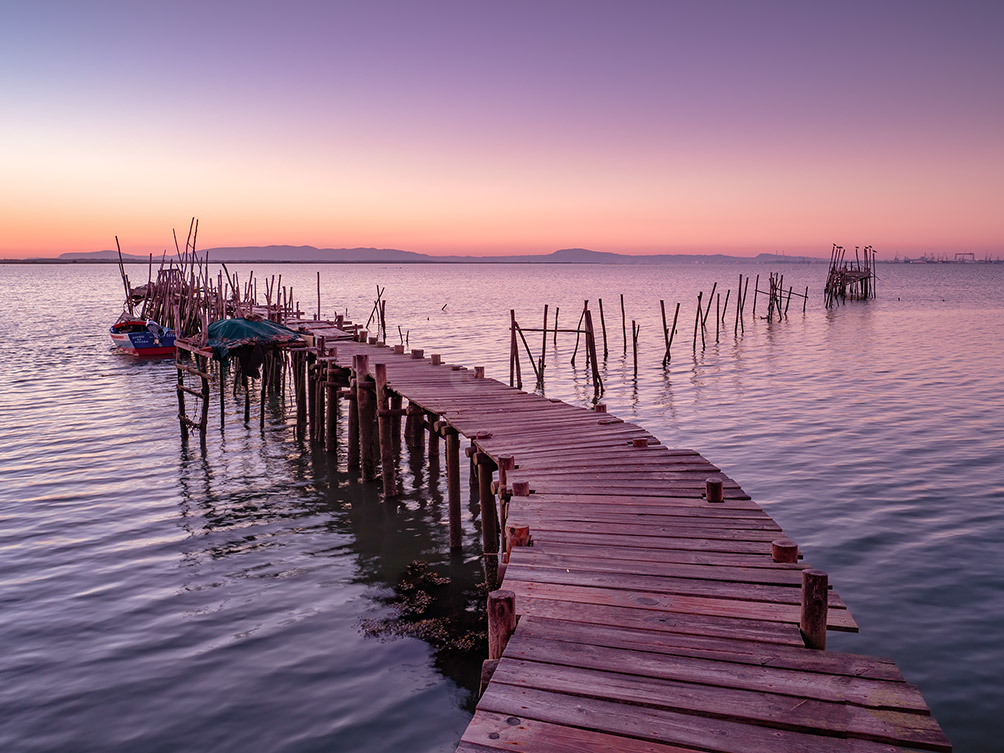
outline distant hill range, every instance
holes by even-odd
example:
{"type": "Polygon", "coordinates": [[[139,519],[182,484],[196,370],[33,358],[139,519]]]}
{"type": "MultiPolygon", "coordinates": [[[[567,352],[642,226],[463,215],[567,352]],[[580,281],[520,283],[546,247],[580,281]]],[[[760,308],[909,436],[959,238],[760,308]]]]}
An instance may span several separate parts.
{"type": "MultiPolygon", "coordinates": [[[[781,263],[804,262],[826,262],[823,258],[762,253],[752,258],[717,254],[677,254],[633,255],[594,251],[580,248],[562,249],[549,254],[533,255],[461,256],[438,256],[394,249],[359,248],[345,249],[321,249],[310,246],[267,246],[227,247],[200,249],[199,256],[209,255],[210,262],[241,263],[506,263],[553,264],[557,263],[644,264],[678,262],[707,263],[758,262],[781,263]]],[[[82,253],[66,253],[51,261],[104,263],[118,260],[117,252],[112,250],[82,253]]],[[[128,262],[147,262],[150,257],[124,254],[123,259],[128,262]]],[[[154,259],[159,260],[160,254],[154,254],[154,259]]]]}

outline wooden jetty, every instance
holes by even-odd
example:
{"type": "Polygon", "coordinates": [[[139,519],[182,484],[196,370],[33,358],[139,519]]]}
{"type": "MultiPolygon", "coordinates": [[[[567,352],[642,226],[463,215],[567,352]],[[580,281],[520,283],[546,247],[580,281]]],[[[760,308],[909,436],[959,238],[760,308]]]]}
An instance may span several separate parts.
{"type": "Polygon", "coordinates": [[[465,437],[472,470],[472,493],[480,502],[487,579],[502,586],[488,596],[490,654],[483,670],[483,696],[458,748],[459,753],[608,751],[683,753],[688,751],[876,753],[899,750],[952,750],[916,687],[906,682],[891,660],[825,650],[826,629],[856,631],[858,625],[823,573],[809,568],[775,522],[736,483],[694,450],[668,448],[644,429],[596,409],[576,408],[487,378],[483,369],[444,364],[441,357],[384,345],[348,322],[286,320],[307,335],[310,367],[296,371],[297,395],[311,396],[297,416],[316,427],[311,436],[333,450],[335,412],[332,401],[348,399],[348,463],[368,479],[381,477],[387,498],[397,493],[395,452],[400,448],[400,419],[407,416],[412,443],[429,435],[429,462],[440,462],[440,438],[445,439],[452,546],[460,545],[460,442],[465,437]]]}

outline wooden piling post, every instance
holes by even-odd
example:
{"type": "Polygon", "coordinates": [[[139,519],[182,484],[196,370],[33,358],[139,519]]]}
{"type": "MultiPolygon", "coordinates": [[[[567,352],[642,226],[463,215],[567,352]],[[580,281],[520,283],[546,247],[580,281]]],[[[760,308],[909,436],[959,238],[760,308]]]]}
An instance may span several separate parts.
{"type": "MultiPolygon", "coordinates": [[[[759,285],[759,274],[756,275],[755,283],[754,298],[751,315],[755,318],[756,310],[757,298],[759,291],[758,289],[759,285]]],[[[747,280],[747,288],[748,286],[748,278],[747,280]]]]}
{"type": "Polygon", "coordinates": [[[478,451],[476,456],[482,524],[482,535],[485,554],[497,554],[499,550],[499,540],[497,523],[498,519],[494,493],[492,487],[492,476],[495,468],[495,464],[488,455],[478,451]]]}
{"type": "Polygon", "coordinates": [[[537,388],[543,388],[543,378],[546,360],[546,349],[548,329],[548,304],[544,304],[543,315],[542,340],[541,354],[537,371],[538,380],[537,384],[537,388]]]}
{"type": "Polygon", "coordinates": [[[392,446],[395,457],[399,457],[401,453],[402,440],[401,433],[401,420],[403,400],[401,395],[395,392],[391,392],[389,398],[391,411],[395,414],[392,418],[391,427],[392,446]]]}
{"type": "Polygon", "coordinates": [[[825,649],[828,605],[828,576],[826,572],[818,570],[802,570],[802,592],[800,629],[806,647],[819,650],[825,649]]]}
{"type": "Polygon", "coordinates": [[[438,474],[440,466],[440,435],[435,427],[435,423],[438,418],[435,414],[426,414],[423,424],[428,424],[429,428],[428,449],[428,463],[430,475],[434,474],[438,474]]]}
{"type": "MultiPolygon", "coordinates": [[[[337,418],[339,394],[338,386],[334,380],[334,361],[330,361],[326,364],[324,381],[327,398],[327,406],[325,440],[325,450],[330,453],[336,452],[337,446],[337,418]]],[[[336,350],[332,349],[331,355],[336,357],[336,350]]]]}
{"type": "Polygon", "coordinates": [[[500,659],[509,639],[514,631],[516,626],[515,595],[513,591],[500,589],[489,593],[487,601],[488,627],[489,660],[500,659]]]}
{"type": "Polygon", "coordinates": [[[456,551],[462,548],[461,500],[460,489],[460,440],[458,432],[452,427],[447,426],[444,430],[444,434],[446,442],[446,452],[448,495],[450,549],[456,551]]]}
{"type": "Polygon", "coordinates": [[[705,480],[706,491],[705,494],[708,502],[717,503],[722,503],[724,500],[723,479],[712,477],[705,480]]]}
{"type": "Polygon", "coordinates": [[[351,471],[359,470],[360,464],[359,416],[358,411],[358,381],[354,377],[350,382],[350,387],[346,394],[348,402],[347,451],[347,468],[351,471]]]}
{"type": "Polygon", "coordinates": [[[624,353],[627,353],[626,323],[626,317],[624,301],[624,295],[620,293],[620,305],[622,316],[622,330],[624,345],[624,353]]]}
{"type": "Polygon", "coordinates": [[[594,392],[597,396],[602,392],[603,387],[599,371],[594,329],[590,310],[586,309],[584,313],[585,319],[586,345],[587,355],[591,365],[594,388],[594,392]]]}
{"type": "Polygon", "coordinates": [[[664,341],[666,348],[663,360],[663,365],[666,365],[670,348],[669,333],[664,300],[659,299],[664,336],[664,341]]]}
{"type": "Polygon", "coordinates": [[[375,381],[368,373],[368,357],[364,355],[356,355],[356,389],[361,473],[363,480],[371,480],[376,476],[375,428],[376,410],[375,387],[375,381]]]}
{"type": "Polygon", "coordinates": [[[297,428],[300,437],[302,437],[307,423],[307,396],[306,373],[306,358],[305,351],[294,351],[294,366],[293,373],[295,381],[297,428]]]}
{"type": "Polygon", "coordinates": [[[635,320],[632,320],[632,331],[633,335],[632,340],[633,345],[634,367],[634,376],[637,380],[638,364],[638,338],[640,331],[640,325],[636,324],[635,320]]]}
{"type": "Polygon", "coordinates": [[[721,308],[721,296],[719,292],[716,297],[716,343],[718,343],[720,338],[721,308]]]}
{"type": "Polygon", "coordinates": [[[379,430],[379,439],[384,498],[387,499],[397,495],[396,461],[394,449],[392,421],[398,420],[395,412],[391,409],[387,378],[387,366],[383,363],[374,363],[374,369],[379,430]]]}
{"type": "Polygon", "coordinates": [[[772,561],[779,563],[796,563],[798,560],[798,548],[796,543],[786,539],[772,540],[772,561]]]}
{"type": "Polygon", "coordinates": [[[603,341],[604,358],[606,359],[608,356],[607,333],[605,323],[603,304],[601,297],[598,301],[603,341]]]}

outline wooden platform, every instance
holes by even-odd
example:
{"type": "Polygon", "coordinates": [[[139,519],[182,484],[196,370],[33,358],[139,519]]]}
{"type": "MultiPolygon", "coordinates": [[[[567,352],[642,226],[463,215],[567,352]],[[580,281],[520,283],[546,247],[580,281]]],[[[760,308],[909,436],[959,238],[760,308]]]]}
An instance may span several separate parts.
{"type": "MultiPolygon", "coordinates": [[[[733,481],[693,449],[668,449],[644,429],[616,418],[523,392],[463,368],[392,353],[388,347],[338,341],[338,362],[347,366],[356,352],[386,364],[392,389],[448,422],[494,460],[511,453],[517,465],[508,478],[530,481],[531,495],[511,498],[508,518],[530,525],[533,546],[513,549],[502,587],[514,591],[519,622],[457,751],[465,753],[505,750],[556,753],[578,751],[779,753],[783,751],[865,753],[906,749],[950,751],[950,745],[919,694],[890,660],[805,648],[798,628],[802,563],[773,563],[770,541],[785,537],[779,526],[733,481]],[[702,496],[706,477],[723,476],[726,501],[712,504],[702,496]]],[[[828,628],[855,631],[858,626],[838,593],[830,591],[828,628]]]]}

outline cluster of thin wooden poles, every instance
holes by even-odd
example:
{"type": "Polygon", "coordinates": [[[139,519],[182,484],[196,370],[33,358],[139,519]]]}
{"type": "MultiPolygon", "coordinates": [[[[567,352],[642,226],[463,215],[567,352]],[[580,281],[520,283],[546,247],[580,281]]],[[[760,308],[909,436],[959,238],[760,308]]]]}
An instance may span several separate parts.
{"type": "MultiPolygon", "coordinates": [[[[117,235],[115,240],[119,256],[119,268],[125,292],[125,309],[129,314],[173,328],[178,336],[189,338],[205,334],[209,322],[229,317],[249,316],[258,303],[258,282],[252,270],[243,282],[235,271],[232,275],[224,263],[215,276],[211,274],[208,253],[200,255],[196,249],[198,219],[192,219],[184,251],[180,249],[176,232],[174,236],[176,256],[168,258],[165,250],[154,278],[153,255],[149,255],[147,284],[132,289],[124,267],[121,249],[117,235]]],[[[299,303],[294,301],[292,286],[282,286],[281,276],[273,276],[263,281],[267,315],[269,319],[282,322],[288,316],[299,315],[299,303]]]]}
{"type": "Polygon", "coordinates": [[[846,252],[842,246],[833,243],[827,279],[824,291],[826,308],[829,308],[839,300],[844,301],[851,299],[863,300],[875,297],[877,277],[875,263],[876,252],[872,246],[867,246],[862,249],[855,247],[855,257],[853,261],[845,258],[846,252]]]}
{"type": "MultiPolygon", "coordinates": [[[[580,340],[584,338],[585,366],[593,381],[597,395],[602,394],[603,388],[597,359],[598,341],[594,330],[590,302],[586,299],[577,325],[573,328],[560,328],[559,323],[559,307],[554,307],[553,324],[549,316],[550,307],[545,303],[542,328],[523,327],[518,323],[514,310],[510,310],[510,385],[523,387],[520,345],[525,352],[535,375],[537,388],[543,389],[547,353],[548,333],[552,335],[552,345],[556,347],[558,334],[576,334],[576,342],[570,365],[575,366],[580,340]],[[539,357],[533,354],[525,333],[542,333],[539,357]]],[[[729,288],[723,298],[715,281],[708,297],[701,291],[697,296],[692,343],[692,347],[696,352],[700,338],[701,349],[705,349],[713,323],[715,342],[719,340],[728,323],[730,299],[734,301],[733,335],[739,335],[745,328],[746,305],[750,278],[740,273],[735,298],[729,288]],[[715,317],[710,316],[714,305],[715,317]]],[[[808,286],[804,293],[795,293],[790,285],[785,291],[783,274],[770,273],[767,291],[759,289],[760,274],[755,277],[751,316],[756,317],[757,297],[764,294],[767,298],[766,320],[780,319],[787,315],[792,297],[803,298],[803,314],[808,300],[808,286]]],[[[659,300],[665,348],[662,361],[664,367],[669,365],[680,319],[681,303],[676,303],[671,325],[668,318],[665,300],[659,300]]],[[[630,320],[630,338],[624,298],[620,293],[623,351],[626,356],[630,344],[636,377],[638,368],[638,345],[641,326],[635,319],[630,320]]],[[[597,299],[604,360],[610,355],[603,299],[597,299]]]]}

